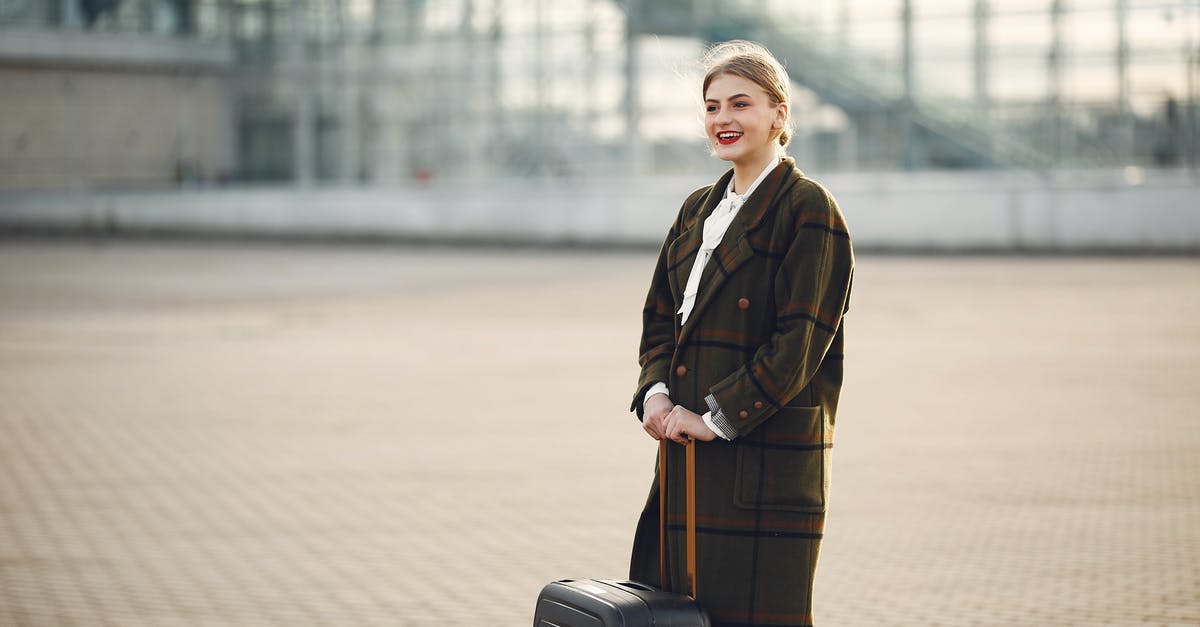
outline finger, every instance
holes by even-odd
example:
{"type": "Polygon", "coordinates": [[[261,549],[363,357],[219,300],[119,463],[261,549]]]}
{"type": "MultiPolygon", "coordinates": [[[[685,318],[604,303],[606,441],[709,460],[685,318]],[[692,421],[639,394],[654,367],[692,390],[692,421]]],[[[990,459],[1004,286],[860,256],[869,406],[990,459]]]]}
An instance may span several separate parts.
{"type": "Polygon", "coordinates": [[[671,440],[681,444],[686,444],[686,434],[683,433],[683,426],[682,421],[674,420],[666,433],[671,440]]]}
{"type": "Polygon", "coordinates": [[[690,435],[688,432],[688,426],[686,422],[681,420],[678,429],[676,433],[677,439],[681,444],[685,444],[690,440],[690,435]]]}
{"type": "Polygon", "coordinates": [[[672,439],[678,443],[686,445],[691,439],[691,435],[688,431],[688,426],[687,422],[683,420],[679,420],[676,427],[672,432],[672,439]]]}

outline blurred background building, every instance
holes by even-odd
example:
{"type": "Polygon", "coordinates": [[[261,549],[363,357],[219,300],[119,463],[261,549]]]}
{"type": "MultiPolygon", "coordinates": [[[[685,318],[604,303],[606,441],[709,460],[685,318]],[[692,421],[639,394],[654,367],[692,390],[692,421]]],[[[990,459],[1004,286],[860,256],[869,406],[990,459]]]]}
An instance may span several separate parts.
{"type": "Polygon", "coordinates": [[[720,0],[0,0],[0,191],[148,189],[178,186],[383,188],[497,181],[635,179],[699,173],[703,181],[725,166],[709,156],[701,125],[698,57],[710,43],[739,37],[763,42],[783,60],[795,83],[793,112],[799,128],[789,152],[810,173],[1115,171],[1121,183],[1141,183],[1152,170],[1195,183],[1200,165],[1200,0],[720,0]]]}
{"type": "Polygon", "coordinates": [[[654,174],[712,168],[700,129],[696,61],[705,44],[734,37],[762,41],[782,58],[796,83],[797,158],[813,170],[1095,167],[1197,167],[1200,3],[1190,0],[825,0],[812,2],[697,0],[1,0],[0,13],[0,185],[6,188],[160,184],[178,181],[332,181],[372,184],[433,178],[568,177],[619,173],[654,174]]]}

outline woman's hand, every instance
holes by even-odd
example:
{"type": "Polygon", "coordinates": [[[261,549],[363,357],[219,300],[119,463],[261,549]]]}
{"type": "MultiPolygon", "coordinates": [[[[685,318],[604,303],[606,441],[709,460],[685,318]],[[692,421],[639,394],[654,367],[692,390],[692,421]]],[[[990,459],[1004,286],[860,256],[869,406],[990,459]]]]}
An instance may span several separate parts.
{"type": "Polygon", "coordinates": [[[718,436],[707,425],[701,416],[681,406],[675,406],[667,415],[664,421],[665,425],[665,436],[675,442],[686,445],[690,439],[705,441],[711,441],[718,436]]]}
{"type": "Polygon", "coordinates": [[[666,394],[659,393],[653,395],[645,401],[643,408],[643,417],[642,426],[649,435],[656,440],[661,440],[666,432],[665,425],[666,416],[676,407],[666,394]]]}

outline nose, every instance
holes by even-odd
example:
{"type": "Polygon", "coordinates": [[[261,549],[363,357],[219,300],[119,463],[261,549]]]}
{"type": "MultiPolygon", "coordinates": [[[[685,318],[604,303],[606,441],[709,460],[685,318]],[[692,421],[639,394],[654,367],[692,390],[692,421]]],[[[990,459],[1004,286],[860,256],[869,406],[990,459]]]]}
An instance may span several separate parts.
{"type": "Polygon", "coordinates": [[[728,108],[719,108],[713,121],[718,125],[724,125],[730,121],[730,117],[728,114],[728,108]]]}

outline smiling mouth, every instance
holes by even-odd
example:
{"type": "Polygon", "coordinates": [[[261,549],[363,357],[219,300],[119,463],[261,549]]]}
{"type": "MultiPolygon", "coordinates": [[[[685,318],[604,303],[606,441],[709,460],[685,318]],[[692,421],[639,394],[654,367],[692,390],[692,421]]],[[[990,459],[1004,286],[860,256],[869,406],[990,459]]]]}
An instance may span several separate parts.
{"type": "Polygon", "coordinates": [[[716,134],[716,136],[719,144],[724,145],[729,145],[734,143],[740,139],[743,135],[743,133],[735,131],[723,131],[716,134]]]}

